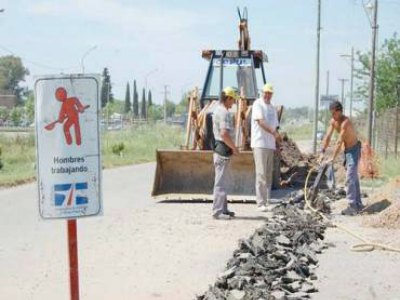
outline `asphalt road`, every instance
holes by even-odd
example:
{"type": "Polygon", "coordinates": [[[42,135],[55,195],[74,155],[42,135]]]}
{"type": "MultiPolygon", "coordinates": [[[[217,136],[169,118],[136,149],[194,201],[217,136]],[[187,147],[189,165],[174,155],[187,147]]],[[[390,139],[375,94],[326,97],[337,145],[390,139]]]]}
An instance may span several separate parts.
{"type": "MultiPolygon", "coordinates": [[[[211,218],[211,203],[195,202],[186,203],[154,202],[150,197],[155,165],[151,163],[108,170],[103,171],[104,216],[78,219],[78,237],[81,300],[124,299],[163,299],[167,300],[193,299],[195,294],[204,292],[215,280],[236,248],[239,238],[248,238],[256,228],[262,225],[268,215],[256,212],[254,204],[230,204],[230,208],[236,212],[238,217],[230,221],[216,221],[211,218]]],[[[69,287],[66,224],[65,220],[44,221],[39,217],[36,184],[29,184],[14,188],[0,190],[0,237],[0,299],[27,300],[58,300],[69,299],[69,287]]],[[[320,290],[313,299],[399,299],[400,254],[379,251],[363,253],[351,252],[348,247],[357,241],[336,229],[328,229],[326,240],[336,244],[320,256],[320,265],[317,271],[318,279],[316,285],[320,290]]],[[[335,216],[336,220],[375,242],[386,243],[399,247],[399,231],[361,227],[361,217],[354,218],[335,216]]]]}
{"type": "MultiPolygon", "coordinates": [[[[233,221],[216,221],[211,218],[211,203],[155,203],[150,196],[155,164],[151,163],[108,170],[103,171],[104,216],[78,219],[78,238],[81,299],[175,299],[193,299],[196,293],[204,292],[222,270],[236,247],[239,238],[247,238],[266,218],[260,213],[256,212],[254,204],[237,204],[230,206],[239,216],[233,221]]],[[[16,188],[0,190],[1,218],[0,236],[0,299],[26,300],[69,299],[69,284],[66,227],[66,220],[43,220],[39,217],[36,184],[28,184],[16,188]]]]}

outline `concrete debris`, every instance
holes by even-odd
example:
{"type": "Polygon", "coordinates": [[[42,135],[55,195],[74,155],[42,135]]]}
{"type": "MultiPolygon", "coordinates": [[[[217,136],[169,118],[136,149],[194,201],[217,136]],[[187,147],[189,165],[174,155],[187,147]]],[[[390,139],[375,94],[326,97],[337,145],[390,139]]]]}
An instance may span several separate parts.
{"type": "Polygon", "coordinates": [[[232,300],[271,299],[309,299],[311,294],[317,291],[311,280],[317,278],[314,271],[318,263],[317,255],[327,247],[322,241],[326,227],[317,216],[298,209],[292,205],[286,205],[276,209],[272,218],[268,220],[264,226],[256,230],[254,234],[248,239],[239,241],[239,248],[233,252],[233,257],[228,261],[226,270],[204,294],[197,296],[196,300],[228,299],[232,300]]]}

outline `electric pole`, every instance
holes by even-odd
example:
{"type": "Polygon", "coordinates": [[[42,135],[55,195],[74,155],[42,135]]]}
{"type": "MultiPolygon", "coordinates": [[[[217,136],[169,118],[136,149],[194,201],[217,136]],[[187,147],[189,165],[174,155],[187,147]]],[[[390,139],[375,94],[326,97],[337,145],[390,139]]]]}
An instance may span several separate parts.
{"type": "Polygon", "coordinates": [[[314,120],[313,141],[313,151],[314,155],[316,153],[317,141],[318,121],[319,103],[319,83],[320,61],[320,42],[321,20],[321,0],[318,0],[318,8],[317,29],[317,44],[316,65],[316,72],[315,93],[315,105],[314,120]]]}
{"type": "Polygon", "coordinates": [[[170,93],[168,89],[169,86],[168,85],[164,85],[164,108],[163,106],[164,110],[163,108],[164,114],[164,122],[166,125],[167,121],[167,104],[168,94],[170,93]]]}
{"type": "Polygon", "coordinates": [[[339,81],[341,81],[341,101],[343,108],[343,112],[345,112],[346,102],[345,103],[344,91],[344,86],[346,81],[347,83],[348,79],[346,79],[340,78],[339,81]]]}
{"type": "Polygon", "coordinates": [[[373,126],[374,104],[375,80],[375,69],[376,51],[377,29],[378,28],[377,21],[378,4],[378,0],[375,0],[373,8],[372,36],[372,46],[370,75],[369,92],[368,119],[367,136],[369,145],[372,145],[373,131],[373,126]]]}

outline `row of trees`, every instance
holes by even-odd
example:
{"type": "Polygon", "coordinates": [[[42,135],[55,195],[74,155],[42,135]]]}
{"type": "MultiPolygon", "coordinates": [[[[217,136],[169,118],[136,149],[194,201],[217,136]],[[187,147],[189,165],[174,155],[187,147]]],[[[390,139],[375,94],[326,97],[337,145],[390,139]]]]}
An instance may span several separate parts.
{"type": "MultiPolygon", "coordinates": [[[[101,97],[102,108],[104,109],[104,115],[109,116],[116,112],[117,113],[123,114],[127,117],[132,117],[135,119],[140,119],[161,120],[164,116],[164,105],[158,105],[153,102],[153,96],[151,90],[146,91],[146,88],[142,88],[140,101],[139,98],[139,89],[136,80],[133,81],[133,88],[127,81],[125,93],[125,98],[122,106],[122,101],[114,99],[110,75],[108,70],[106,67],[103,71],[103,77],[101,97]]],[[[166,99],[166,116],[170,117],[177,113],[181,114],[186,111],[186,104],[187,102],[184,95],[182,102],[178,104],[166,99]]]]}
{"type": "Polygon", "coordinates": [[[141,101],[139,103],[139,96],[137,91],[137,87],[136,80],[134,80],[133,85],[133,90],[132,94],[133,104],[131,100],[130,85],[128,81],[126,88],[125,98],[124,105],[124,114],[130,114],[131,112],[134,118],[139,118],[147,119],[149,111],[153,105],[152,94],[151,90],[148,90],[146,99],[146,91],[143,87],[142,91],[141,101]],[[140,106],[140,111],[139,109],[140,106]]]}

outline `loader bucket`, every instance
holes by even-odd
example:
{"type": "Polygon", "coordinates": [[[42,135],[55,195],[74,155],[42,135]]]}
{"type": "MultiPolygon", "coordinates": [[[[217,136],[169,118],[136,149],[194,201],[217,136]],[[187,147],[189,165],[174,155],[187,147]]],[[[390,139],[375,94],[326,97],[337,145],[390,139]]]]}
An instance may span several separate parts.
{"type": "MultiPolygon", "coordinates": [[[[157,150],[157,160],[156,173],[153,188],[152,195],[155,199],[172,200],[212,200],[214,178],[213,151],[195,150],[157,150]]],[[[229,200],[240,200],[244,201],[251,200],[255,200],[255,177],[253,156],[251,151],[245,151],[237,155],[232,156],[230,167],[230,183],[227,191],[229,200]]]]}

